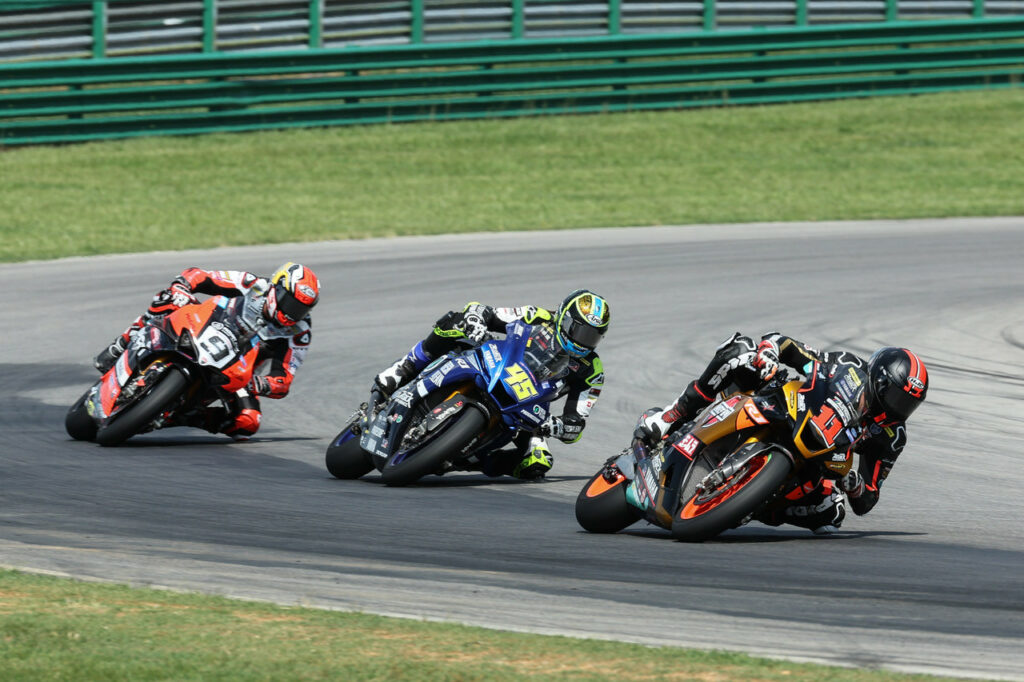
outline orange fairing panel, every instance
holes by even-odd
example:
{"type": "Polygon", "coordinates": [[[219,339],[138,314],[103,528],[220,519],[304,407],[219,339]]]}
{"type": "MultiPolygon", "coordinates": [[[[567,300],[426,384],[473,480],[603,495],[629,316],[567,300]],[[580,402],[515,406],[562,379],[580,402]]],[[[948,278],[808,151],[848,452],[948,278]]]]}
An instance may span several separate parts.
{"type": "Polygon", "coordinates": [[[255,366],[256,357],[259,350],[259,346],[254,346],[246,353],[238,358],[238,360],[222,371],[223,375],[230,381],[222,387],[228,391],[236,391],[246,386],[252,378],[253,371],[255,366]]]}
{"type": "Polygon", "coordinates": [[[187,329],[195,336],[199,334],[205,323],[209,320],[217,306],[218,297],[214,297],[197,305],[186,305],[169,315],[169,320],[176,334],[180,336],[183,330],[187,329]]]}
{"type": "Polygon", "coordinates": [[[609,482],[601,475],[597,476],[587,489],[586,496],[591,498],[598,497],[625,481],[625,476],[618,474],[613,481],[609,482]]]}

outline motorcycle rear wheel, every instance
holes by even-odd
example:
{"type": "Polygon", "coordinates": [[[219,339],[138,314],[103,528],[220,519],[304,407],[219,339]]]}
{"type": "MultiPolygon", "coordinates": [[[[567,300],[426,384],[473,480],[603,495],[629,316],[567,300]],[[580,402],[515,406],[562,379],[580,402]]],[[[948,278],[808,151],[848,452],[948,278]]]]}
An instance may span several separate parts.
{"type": "Polygon", "coordinates": [[[76,440],[89,441],[95,440],[98,428],[96,422],[88,413],[85,406],[85,402],[89,395],[90,391],[86,391],[72,406],[67,412],[65,420],[65,427],[69,436],[76,440]]]}
{"type": "Polygon", "coordinates": [[[486,420],[484,414],[477,408],[467,405],[466,409],[452,417],[450,423],[414,452],[397,464],[392,465],[391,461],[396,455],[391,456],[381,472],[383,483],[393,486],[407,485],[426,475],[437,472],[446,459],[460,450],[485,428],[486,420]]]}
{"type": "Polygon", "coordinates": [[[696,542],[707,540],[736,525],[753,512],[771,495],[777,490],[792,470],[793,464],[785,455],[775,451],[766,451],[754,457],[723,486],[717,490],[715,495],[702,501],[698,494],[682,502],[673,516],[671,530],[673,537],[681,541],[696,542]]]}
{"type": "Polygon", "coordinates": [[[107,446],[120,444],[139,432],[144,428],[159,414],[167,408],[188,387],[188,380],[182,372],[172,366],[157,382],[155,386],[149,388],[138,401],[127,407],[107,426],[98,430],[96,440],[99,444],[107,446]]]}
{"type": "Polygon", "coordinates": [[[641,516],[640,511],[627,502],[625,491],[630,481],[620,474],[613,483],[609,483],[599,471],[595,476],[591,477],[580,492],[575,503],[576,518],[581,527],[591,533],[614,533],[620,531],[639,520],[641,516]]]}
{"type": "Polygon", "coordinates": [[[339,440],[351,431],[351,426],[346,426],[331,443],[326,452],[325,459],[327,469],[336,478],[349,480],[359,478],[368,473],[374,468],[371,455],[360,447],[360,437],[354,434],[349,438],[339,444],[339,440]]]}

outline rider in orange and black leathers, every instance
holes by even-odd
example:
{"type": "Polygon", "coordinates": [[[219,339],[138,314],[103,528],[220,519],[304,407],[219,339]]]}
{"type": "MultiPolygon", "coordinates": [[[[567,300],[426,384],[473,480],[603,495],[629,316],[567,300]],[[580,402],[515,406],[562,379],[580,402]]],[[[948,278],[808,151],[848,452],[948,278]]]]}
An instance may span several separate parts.
{"type": "Polygon", "coordinates": [[[645,418],[637,430],[637,435],[648,440],[663,437],[696,417],[699,411],[709,404],[718,392],[732,385],[742,390],[755,390],[776,376],[780,362],[806,376],[809,382],[816,376],[826,380],[847,374],[851,380],[836,382],[840,395],[833,396],[831,404],[843,418],[843,428],[836,441],[837,449],[855,452],[859,457],[858,467],[837,482],[819,476],[803,481],[785,495],[791,503],[779,510],[761,514],[756,520],[775,526],[787,523],[812,530],[817,534],[827,534],[837,530],[845,517],[847,503],[858,516],[868,513],[878,501],[880,488],[907,442],[905,421],[925,398],[928,384],[927,369],[915,354],[903,348],[885,347],[875,352],[868,361],[846,351],[822,352],[779,333],[767,333],[758,344],[748,337],[736,333],[718,348],[714,357],[702,375],[688,385],[678,399],[660,411],[645,418]]]}
{"type": "Polygon", "coordinates": [[[261,414],[258,396],[279,399],[287,396],[296,371],[303,362],[311,341],[311,320],[309,312],[319,299],[319,281],[311,269],[294,263],[286,263],[269,278],[262,278],[245,271],[218,271],[189,268],[176,277],[168,287],[155,295],[147,311],[133,322],[110,346],[99,354],[94,361],[96,368],[102,372],[109,370],[126,348],[133,333],[144,326],[149,319],[166,315],[185,305],[198,302],[194,294],[217,295],[231,297],[250,295],[255,299],[263,299],[262,312],[267,325],[260,331],[261,343],[254,366],[262,372],[254,373],[250,386],[234,393],[219,395],[226,407],[213,407],[183,416],[181,421],[164,425],[195,426],[216,433],[224,433],[236,440],[246,440],[259,430],[261,414]]]}

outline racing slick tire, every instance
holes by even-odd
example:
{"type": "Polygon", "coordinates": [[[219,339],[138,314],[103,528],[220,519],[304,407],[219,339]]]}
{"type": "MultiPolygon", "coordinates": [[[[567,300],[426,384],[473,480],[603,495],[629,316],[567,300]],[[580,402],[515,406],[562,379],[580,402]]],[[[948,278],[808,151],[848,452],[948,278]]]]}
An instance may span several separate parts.
{"type": "Polygon", "coordinates": [[[700,542],[713,537],[726,530],[737,526],[747,516],[753,512],[780,487],[792,470],[793,464],[787,456],[777,450],[767,449],[751,459],[723,486],[718,487],[712,496],[695,495],[686,500],[682,500],[679,508],[673,516],[671,530],[673,537],[678,540],[690,542],[700,542]]]}
{"type": "Polygon", "coordinates": [[[346,426],[332,442],[327,449],[325,459],[327,469],[336,478],[349,480],[359,478],[373,470],[374,466],[370,454],[360,447],[360,437],[353,433],[349,438],[342,440],[346,435],[351,433],[351,427],[346,426]]]}
{"type": "Polygon", "coordinates": [[[390,456],[381,473],[383,482],[388,485],[397,486],[412,483],[424,476],[439,471],[445,460],[459,451],[484,430],[486,419],[483,413],[470,403],[465,409],[452,417],[445,426],[428,440],[411,451],[403,451],[390,456]],[[400,457],[399,463],[392,463],[400,457]]]}
{"type": "Polygon", "coordinates": [[[611,482],[606,480],[601,471],[587,481],[577,498],[575,505],[576,519],[582,528],[593,533],[614,533],[622,530],[640,519],[641,512],[628,502],[625,493],[630,481],[620,474],[611,482]]]}
{"type": "Polygon", "coordinates": [[[142,430],[159,414],[167,408],[188,387],[188,380],[182,371],[172,366],[168,371],[133,404],[124,409],[120,414],[116,415],[109,425],[97,431],[96,440],[99,444],[107,446],[120,444],[142,430]]]}
{"type": "Polygon", "coordinates": [[[95,440],[98,428],[94,419],[89,415],[85,406],[86,399],[88,398],[90,391],[86,391],[71,407],[68,411],[65,418],[65,427],[68,434],[72,438],[76,440],[91,441],[95,440]]]}

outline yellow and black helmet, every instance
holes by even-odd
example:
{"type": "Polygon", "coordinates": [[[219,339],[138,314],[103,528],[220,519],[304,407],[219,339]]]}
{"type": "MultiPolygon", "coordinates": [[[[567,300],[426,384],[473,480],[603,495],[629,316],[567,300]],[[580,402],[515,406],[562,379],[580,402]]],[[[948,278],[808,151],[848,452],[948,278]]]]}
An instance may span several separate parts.
{"type": "Polygon", "coordinates": [[[561,347],[569,354],[578,357],[583,357],[593,351],[608,329],[610,318],[610,309],[605,299],[586,289],[580,289],[573,292],[566,297],[557,311],[555,322],[556,338],[561,347]]]}

